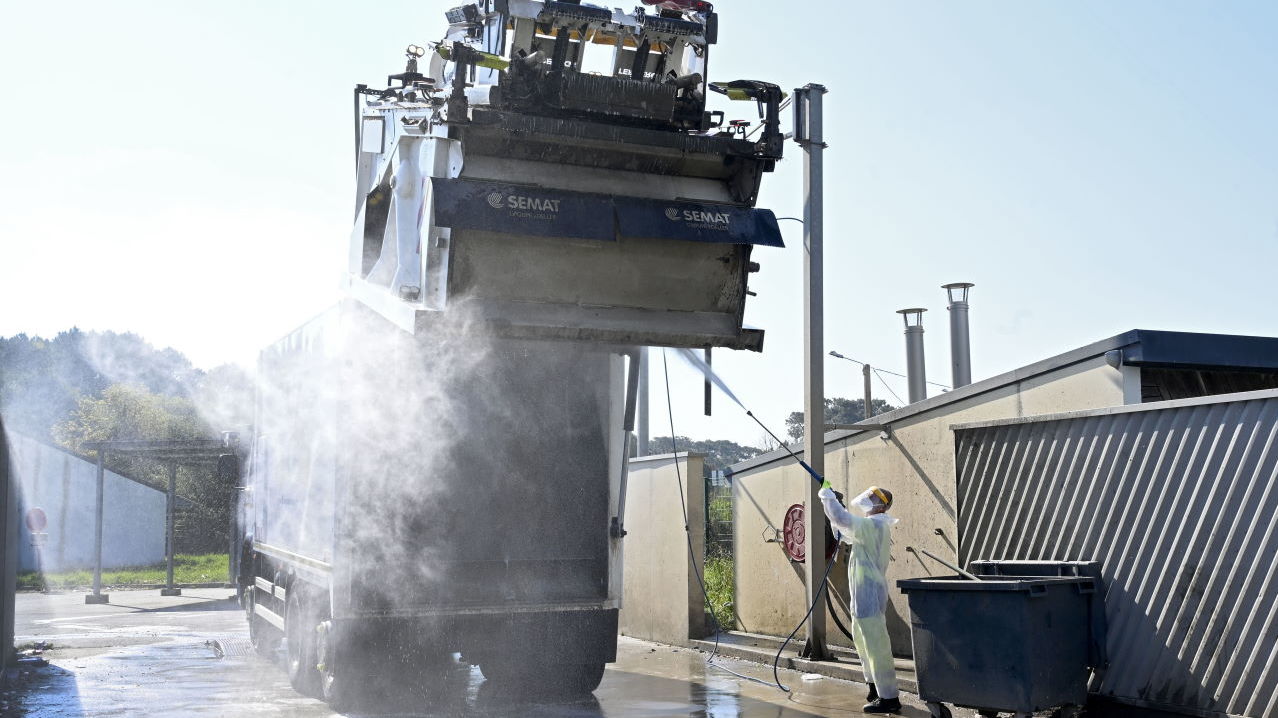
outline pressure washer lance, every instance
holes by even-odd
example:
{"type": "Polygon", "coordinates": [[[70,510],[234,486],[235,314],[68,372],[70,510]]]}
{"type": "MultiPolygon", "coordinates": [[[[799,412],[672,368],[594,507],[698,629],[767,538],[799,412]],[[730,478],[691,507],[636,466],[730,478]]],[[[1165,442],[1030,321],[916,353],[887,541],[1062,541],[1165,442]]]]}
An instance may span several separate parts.
{"type": "MultiPolygon", "coordinates": [[[[774,658],[773,666],[774,680],[777,687],[786,693],[790,693],[791,689],[780,682],[778,666],[781,655],[788,644],[810,618],[826,589],[830,572],[837,560],[830,560],[828,564],[824,575],[812,602],[803,618],[780,646],[774,658]]],[[[800,458],[748,409],[745,413],[751,418],[767,433],[801,466],[807,471],[814,480],[823,485],[825,484],[825,478],[819,474],[808,464],[800,458]]],[[[838,531],[834,532],[836,544],[842,539],[838,531]]]]}

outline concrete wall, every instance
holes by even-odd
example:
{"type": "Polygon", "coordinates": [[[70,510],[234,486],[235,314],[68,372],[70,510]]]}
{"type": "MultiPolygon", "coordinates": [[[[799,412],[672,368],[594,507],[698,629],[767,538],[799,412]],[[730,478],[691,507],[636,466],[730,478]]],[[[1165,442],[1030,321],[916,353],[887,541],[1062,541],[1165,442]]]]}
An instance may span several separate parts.
{"type": "MultiPolygon", "coordinates": [[[[1118,405],[1122,405],[1132,379],[1097,355],[1039,374],[1024,377],[912,415],[908,407],[874,419],[890,421],[892,430],[886,441],[877,431],[839,432],[827,435],[826,472],[836,489],[851,497],[875,483],[894,492],[893,514],[902,520],[894,530],[889,581],[892,585],[888,621],[894,651],[899,655],[911,654],[907,602],[894,585],[897,579],[953,572],[905,547],[924,549],[953,560],[957,551],[955,465],[953,424],[1118,405]]],[[[736,605],[743,631],[786,636],[806,613],[801,565],[791,565],[780,544],[766,540],[782,527],[785,509],[804,500],[807,475],[788,458],[741,471],[735,475],[736,605]]],[[[846,596],[846,570],[842,563],[831,571],[837,593],[846,596]]],[[[831,620],[827,634],[832,644],[850,645],[831,620]]]]}
{"type": "Polygon", "coordinates": [[[704,563],[705,548],[703,455],[680,453],[630,459],[624,520],[623,601],[619,619],[621,634],[672,644],[686,644],[689,638],[701,637],[707,634],[703,595],[688,551],[688,535],[691,534],[696,571],[700,571],[704,563]],[[679,501],[681,496],[687,511],[687,534],[679,501]]]}
{"type": "Polygon", "coordinates": [[[0,672],[12,666],[15,658],[14,649],[17,559],[18,555],[18,529],[17,493],[10,459],[9,440],[0,417],[0,672]]]}
{"type": "MultiPolygon", "coordinates": [[[[19,497],[19,516],[24,516],[31,507],[42,507],[48,518],[43,555],[45,572],[92,567],[94,560],[96,487],[96,465],[63,450],[17,434],[9,434],[13,474],[19,497]]],[[[158,563],[165,558],[165,494],[108,470],[104,480],[103,569],[158,563]]],[[[35,570],[36,556],[30,532],[21,524],[18,538],[20,570],[35,570]]]]}

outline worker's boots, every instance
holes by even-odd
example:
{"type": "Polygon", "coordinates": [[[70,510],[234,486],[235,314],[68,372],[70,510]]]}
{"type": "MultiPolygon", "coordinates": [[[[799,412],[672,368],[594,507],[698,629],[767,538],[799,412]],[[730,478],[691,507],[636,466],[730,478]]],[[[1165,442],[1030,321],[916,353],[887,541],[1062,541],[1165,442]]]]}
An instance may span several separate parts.
{"type": "Polygon", "coordinates": [[[898,698],[885,698],[877,697],[862,708],[862,712],[867,714],[884,713],[898,714],[901,709],[901,704],[898,698]]]}

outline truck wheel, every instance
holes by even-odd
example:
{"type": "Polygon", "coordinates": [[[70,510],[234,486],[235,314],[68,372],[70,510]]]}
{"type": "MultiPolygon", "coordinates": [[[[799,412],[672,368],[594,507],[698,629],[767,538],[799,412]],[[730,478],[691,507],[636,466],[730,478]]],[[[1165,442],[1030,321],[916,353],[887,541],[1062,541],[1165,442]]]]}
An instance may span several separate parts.
{"type": "Polygon", "coordinates": [[[604,674],[605,663],[587,663],[585,664],[573,664],[565,667],[562,680],[567,691],[573,694],[583,694],[592,693],[600,684],[604,674]]]}
{"type": "Polygon", "coordinates": [[[288,588],[285,621],[286,626],[287,670],[290,683],[296,691],[304,695],[315,697],[319,695],[320,676],[317,669],[316,644],[316,632],[317,622],[307,600],[302,595],[303,591],[299,582],[295,582],[288,588]]]}
{"type": "Polygon", "coordinates": [[[316,628],[316,656],[318,660],[319,684],[319,693],[328,705],[338,713],[355,708],[364,708],[373,694],[373,687],[378,677],[372,667],[373,659],[366,649],[350,644],[351,635],[341,635],[334,622],[325,618],[316,628]]]}
{"type": "Polygon", "coordinates": [[[512,689],[522,694],[533,694],[545,696],[577,696],[590,693],[596,689],[602,680],[605,663],[568,664],[514,663],[507,661],[490,661],[479,664],[485,679],[503,688],[512,689]]]}
{"type": "Polygon", "coordinates": [[[357,701],[356,692],[366,678],[360,675],[358,660],[352,660],[351,650],[339,650],[340,637],[336,633],[335,624],[330,620],[325,620],[318,624],[316,647],[318,666],[320,691],[323,699],[335,711],[341,713],[353,707],[357,701]]]}
{"type": "Polygon", "coordinates": [[[273,656],[278,649],[281,638],[280,631],[259,616],[255,615],[254,609],[256,601],[255,593],[256,587],[250,587],[244,594],[244,603],[249,629],[249,642],[257,654],[268,658],[273,656]]]}

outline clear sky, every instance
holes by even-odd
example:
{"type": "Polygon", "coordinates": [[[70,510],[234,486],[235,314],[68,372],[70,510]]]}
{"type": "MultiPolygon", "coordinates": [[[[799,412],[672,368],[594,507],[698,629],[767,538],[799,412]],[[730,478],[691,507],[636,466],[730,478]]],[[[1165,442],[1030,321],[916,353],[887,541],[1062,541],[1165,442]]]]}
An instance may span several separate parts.
{"type": "MultiPolygon", "coordinates": [[[[972,280],[973,374],[978,379],[1133,328],[1278,335],[1273,283],[1278,246],[1278,7],[1270,2],[1094,0],[1008,2],[720,2],[721,32],[709,66],[712,79],[758,78],[792,88],[813,81],[827,86],[827,347],[895,371],[904,367],[899,307],[927,306],[928,379],[949,384],[948,327],[942,283],[972,280]]],[[[6,89],[0,143],[0,334],[52,334],[69,327],[136,331],[158,346],[174,346],[205,368],[229,360],[251,365],[258,350],[334,301],[353,210],[351,87],[402,70],[402,49],[441,37],[446,3],[225,2],[214,4],[127,2],[11,3],[0,31],[0,76],[6,89]]],[[[760,249],[748,322],[768,331],[764,355],[717,353],[714,364],[744,401],[780,433],[785,414],[801,407],[801,225],[784,221],[788,249],[760,249]]],[[[700,417],[700,381],[672,356],[677,433],[757,443],[763,432],[721,397],[714,418],[700,417]]],[[[766,181],[760,206],[801,217],[801,152],[791,144],[784,165],[766,181]]],[[[827,395],[860,396],[860,372],[853,364],[828,359],[827,395]]],[[[664,417],[659,355],[653,383],[655,417],[664,417]]],[[[752,119],[753,108],[736,102],[723,108],[752,119]]]]}

